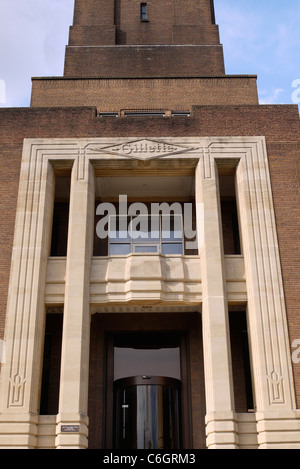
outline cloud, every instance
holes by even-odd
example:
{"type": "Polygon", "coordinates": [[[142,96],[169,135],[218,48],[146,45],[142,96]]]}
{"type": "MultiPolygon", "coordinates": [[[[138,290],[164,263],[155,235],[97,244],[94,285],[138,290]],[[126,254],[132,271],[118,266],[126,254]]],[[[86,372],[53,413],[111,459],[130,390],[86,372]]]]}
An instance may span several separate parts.
{"type": "Polygon", "coordinates": [[[72,20],[74,0],[23,0],[0,0],[0,79],[6,83],[6,106],[29,106],[32,76],[62,75],[65,46],[68,40],[68,30],[72,20]]]}
{"type": "Polygon", "coordinates": [[[216,0],[217,21],[219,24],[221,41],[228,56],[228,59],[238,65],[239,61],[252,61],[261,47],[260,34],[263,27],[264,19],[259,9],[251,8],[248,3],[233,2],[221,0],[216,0]]]}
{"type": "Polygon", "coordinates": [[[283,0],[266,0],[262,2],[258,0],[215,0],[217,22],[220,27],[220,35],[224,48],[226,70],[227,74],[256,74],[258,78],[261,102],[271,104],[292,103],[292,97],[293,93],[292,86],[293,81],[300,78],[300,37],[299,33],[300,15],[300,0],[291,0],[287,2],[283,0]]]}
{"type": "Polygon", "coordinates": [[[279,100],[280,96],[284,91],[284,89],[276,88],[274,88],[270,91],[259,91],[259,100],[260,104],[279,104],[279,100]]]}

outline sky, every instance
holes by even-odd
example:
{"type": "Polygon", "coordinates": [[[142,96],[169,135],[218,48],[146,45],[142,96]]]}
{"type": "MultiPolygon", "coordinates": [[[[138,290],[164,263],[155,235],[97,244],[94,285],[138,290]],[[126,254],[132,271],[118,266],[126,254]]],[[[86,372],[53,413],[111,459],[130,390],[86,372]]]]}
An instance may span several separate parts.
{"type": "MultiPolygon", "coordinates": [[[[224,47],[226,74],[253,74],[258,76],[258,89],[261,104],[300,104],[300,0],[215,0],[216,20],[219,26],[221,42],[224,47]]],[[[65,46],[68,41],[69,27],[72,23],[74,0],[0,0],[0,107],[22,107],[30,105],[31,77],[46,76],[63,76],[65,46]]]]}

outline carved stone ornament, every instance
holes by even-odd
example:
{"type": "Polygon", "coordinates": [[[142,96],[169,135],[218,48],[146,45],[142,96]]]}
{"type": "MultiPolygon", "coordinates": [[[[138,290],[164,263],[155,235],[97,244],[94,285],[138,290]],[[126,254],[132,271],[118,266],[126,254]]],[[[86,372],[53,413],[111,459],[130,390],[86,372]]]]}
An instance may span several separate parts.
{"type": "Polygon", "coordinates": [[[156,141],[148,139],[142,139],[140,140],[130,141],[111,146],[101,147],[94,148],[90,147],[90,150],[95,151],[102,153],[108,153],[120,156],[125,156],[125,157],[141,159],[143,160],[168,156],[176,154],[189,152],[196,149],[189,147],[160,141],[156,141]]]}

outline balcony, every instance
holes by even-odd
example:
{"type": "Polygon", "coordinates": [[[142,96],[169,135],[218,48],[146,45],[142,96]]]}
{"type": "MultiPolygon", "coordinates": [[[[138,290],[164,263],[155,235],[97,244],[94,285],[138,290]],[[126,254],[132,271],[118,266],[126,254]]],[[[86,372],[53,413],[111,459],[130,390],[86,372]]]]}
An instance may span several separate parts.
{"type": "MultiPolygon", "coordinates": [[[[93,257],[90,281],[90,305],[133,304],[146,304],[182,305],[199,306],[202,301],[202,287],[200,257],[195,256],[152,254],[134,254],[122,256],[93,257]]],[[[246,302],[247,298],[244,262],[243,256],[225,256],[225,269],[228,300],[229,304],[240,304],[246,302]]],[[[45,294],[45,304],[50,305],[60,305],[64,303],[64,297],[66,262],[66,257],[57,257],[48,259],[47,276],[45,294]]]]}

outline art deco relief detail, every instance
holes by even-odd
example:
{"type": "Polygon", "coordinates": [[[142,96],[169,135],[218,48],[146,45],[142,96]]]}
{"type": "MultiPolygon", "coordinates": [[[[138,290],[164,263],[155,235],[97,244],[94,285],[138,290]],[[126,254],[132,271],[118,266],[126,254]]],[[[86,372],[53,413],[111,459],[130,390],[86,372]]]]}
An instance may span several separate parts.
{"type": "Polygon", "coordinates": [[[86,167],[85,169],[86,163],[86,153],[85,149],[81,148],[78,150],[77,165],[77,180],[84,180],[85,178],[85,173],[86,167]]]}
{"type": "Polygon", "coordinates": [[[89,150],[101,153],[108,153],[113,155],[122,156],[129,158],[135,158],[144,160],[149,159],[160,158],[166,156],[177,155],[181,153],[184,153],[199,149],[188,146],[162,141],[158,141],[150,139],[138,139],[140,140],[126,141],[116,145],[103,146],[97,146],[89,145],[89,150]]]}
{"type": "Polygon", "coordinates": [[[282,404],[285,402],[284,393],[284,386],[283,377],[278,374],[278,373],[274,371],[273,370],[269,376],[267,376],[270,388],[270,403],[273,404],[282,404]]]}
{"type": "Polygon", "coordinates": [[[24,404],[24,398],[26,379],[23,378],[20,374],[16,374],[15,376],[11,378],[10,383],[10,395],[9,393],[10,400],[10,404],[9,402],[10,407],[22,407],[24,404]]]}
{"type": "Polygon", "coordinates": [[[212,163],[213,164],[214,164],[214,160],[211,158],[210,149],[209,147],[205,147],[203,150],[203,174],[205,179],[212,179],[213,175],[212,163]]]}

